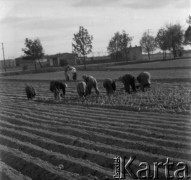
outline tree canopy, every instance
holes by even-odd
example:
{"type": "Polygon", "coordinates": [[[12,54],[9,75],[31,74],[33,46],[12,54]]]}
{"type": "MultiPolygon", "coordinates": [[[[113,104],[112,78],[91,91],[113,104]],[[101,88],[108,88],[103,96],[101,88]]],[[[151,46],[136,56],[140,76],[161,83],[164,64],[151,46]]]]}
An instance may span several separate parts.
{"type": "Polygon", "coordinates": [[[175,25],[168,24],[170,25],[166,25],[167,36],[169,40],[168,44],[168,48],[171,52],[172,51],[174,58],[178,56],[178,54],[182,51],[183,47],[182,48],[183,42],[184,33],[180,24],[173,24],[175,25]]]}
{"type": "Polygon", "coordinates": [[[191,26],[189,26],[185,32],[184,36],[185,40],[184,43],[187,45],[191,45],[191,26]]]}
{"type": "Polygon", "coordinates": [[[168,42],[167,31],[163,28],[159,29],[159,30],[157,34],[156,39],[155,37],[157,47],[158,47],[162,50],[167,50],[168,48],[168,42]]]}
{"type": "Polygon", "coordinates": [[[169,45],[167,33],[166,29],[162,28],[160,29],[159,30],[155,39],[157,47],[161,49],[163,52],[163,59],[167,58],[166,57],[166,52],[168,49],[168,45],[169,45]]]}
{"type": "Polygon", "coordinates": [[[21,50],[25,53],[26,57],[31,58],[33,61],[34,59],[35,69],[36,67],[35,60],[38,60],[41,67],[42,67],[42,66],[39,60],[40,59],[44,57],[44,52],[40,39],[36,38],[38,39],[33,40],[26,38],[25,41],[25,45],[26,47],[21,50]]]}
{"type": "Polygon", "coordinates": [[[27,47],[22,49],[22,50],[25,54],[26,55],[32,58],[33,59],[39,59],[43,57],[44,55],[44,51],[42,45],[40,41],[40,39],[38,39],[38,38],[33,41],[33,40],[26,38],[25,41],[25,46],[27,47]]]}
{"type": "Polygon", "coordinates": [[[191,16],[190,14],[186,22],[190,25],[188,26],[191,26],[191,16]]]}
{"type": "Polygon", "coordinates": [[[86,70],[86,56],[90,53],[92,52],[92,46],[93,48],[92,44],[93,36],[89,34],[87,29],[86,29],[82,26],[79,27],[79,32],[78,32],[75,34],[74,35],[72,46],[73,46],[73,53],[76,53],[78,56],[79,57],[83,56],[84,58],[84,66],[86,70]]]}
{"type": "Polygon", "coordinates": [[[110,54],[116,54],[116,58],[117,60],[117,55],[120,51],[121,54],[122,52],[124,53],[126,58],[127,58],[128,51],[127,49],[130,45],[131,42],[133,38],[128,35],[130,34],[127,34],[123,29],[122,33],[118,32],[116,32],[109,42],[109,44],[107,48],[107,49],[110,54]]]}
{"type": "Polygon", "coordinates": [[[187,22],[189,25],[186,31],[185,30],[184,39],[185,39],[184,42],[185,45],[191,45],[191,15],[189,15],[189,19],[188,17],[187,22]]]}

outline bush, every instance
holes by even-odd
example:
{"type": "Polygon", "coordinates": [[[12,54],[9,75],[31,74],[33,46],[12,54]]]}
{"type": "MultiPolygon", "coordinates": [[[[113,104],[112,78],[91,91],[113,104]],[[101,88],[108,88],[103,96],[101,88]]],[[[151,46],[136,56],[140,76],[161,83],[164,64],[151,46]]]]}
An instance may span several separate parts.
{"type": "Polygon", "coordinates": [[[68,65],[68,61],[65,59],[61,59],[60,62],[60,66],[64,67],[64,66],[68,65]]]}
{"type": "Polygon", "coordinates": [[[28,66],[27,65],[23,65],[22,70],[24,71],[28,69],[28,66]]]}

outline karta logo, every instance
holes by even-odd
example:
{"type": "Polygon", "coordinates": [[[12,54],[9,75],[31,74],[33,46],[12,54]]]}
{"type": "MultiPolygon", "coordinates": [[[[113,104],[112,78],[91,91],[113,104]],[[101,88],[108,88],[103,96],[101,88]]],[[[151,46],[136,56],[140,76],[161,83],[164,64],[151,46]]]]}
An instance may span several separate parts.
{"type": "Polygon", "coordinates": [[[113,174],[114,179],[124,179],[128,176],[134,179],[168,179],[190,179],[189,173],[189,169],[188,165],[184,162],[178,162],[174,163],[168,158],[163,162],[152,162],[154,163],[150,164],[147,162],[138,162],[138,165],[134,162],[136,158],[135,157],[123,158],[119,156],[118,156],[114,158],[114,176],[113,174]]]}

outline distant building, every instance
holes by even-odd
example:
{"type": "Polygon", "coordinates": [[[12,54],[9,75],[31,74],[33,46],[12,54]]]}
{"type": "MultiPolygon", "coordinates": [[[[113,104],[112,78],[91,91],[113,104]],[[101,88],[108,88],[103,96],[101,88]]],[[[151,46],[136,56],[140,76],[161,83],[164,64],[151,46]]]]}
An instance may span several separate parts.
{"type": "Polygon", "coordinates": [[[25,66],[30,67],[34,67],[34,63],[36,63],[36,66],[39,67],[40,65],[40,63],[43,67],[48,66],[56,67],[60,66],[64,66],[69,64],[71,65],[75,65],[76,63],[76,54],[68,53],[58,53],[60,54],[50,55],[46,55],[43,59],[37,60],[34,61],[33,59],[25,57],[20,57],[15,59],[15,62],[16,66],[20,66],[21,67],[25,66]]]}
{"type": "Polygon", "coordinates": [[[127,50],[128,53],[127,58],[128,56],[127,60],[132,61],[142,60],[142,50],[141,46],[136,46],[134,47],[129,47],[127,50]]]}
{"type": "Polygon", "coordinates": [[[107,60],[105,59],[109,60],[112,58],[109,56],[95,56],[93,57],[87,57],[87,59],[85,60],[90,61],[98,61],[107,60]]]}
{"type": "Polygon", "coordinates": [[[141,46],[137,46],[133,47],[130,46],[130,47],[126,49],[126,52],[125,50],[121,51],[116,52],[118,53],[113,53],[111,54],[111,58],[116,60],[116,61],[120,60],[131,61],[138,61],[142,60],[142,50],[141,46]]]}
{"type": "Polygon", "coordinates": [[[7,59],[4,61],[5,60],[0,60],[0,68],[3,69],[6,65],[6,68],[15,67],[16,66],[15,59],[7,59]]]}
{"type": "Polygon", "coordinates": [[[34,61],[33,59],[26,57],[20,57],[15,59],[15,63],[17,67],[27,67],[27,69],[33,68],[35,65],[35,63],[37,68],[40,67],[40,63],[42,67],[48,66],[47,65],[47,59],[45,58],[37,60],[34,61]]]}
{"type": "Polygon", "coordinates": [[[26,58],[22,57],[19,57],[15,59],[16,66],[22,66],[20,67],[27,65],[25,66],[30,66],[34,65],[34,61],[31,59],[26,58]]]}
{"type": "Polygon", "coordinates": [[[46,56],[47,60],[49,66],[65,66],[69,64],[70,65],[75,65],[76,63],[76,54],[72,53],[60,53],[58,54],[46,56]]]}

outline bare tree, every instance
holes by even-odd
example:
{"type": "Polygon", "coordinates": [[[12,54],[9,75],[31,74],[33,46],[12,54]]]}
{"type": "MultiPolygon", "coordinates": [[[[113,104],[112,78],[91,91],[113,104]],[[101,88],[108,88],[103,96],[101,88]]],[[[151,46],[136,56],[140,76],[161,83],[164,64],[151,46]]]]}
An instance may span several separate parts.
{"type": "Polygon", "coordinates": [[[150,58],[151,52],[155,51],[157,46],[156,45],[155,38],[147,33],[148,32],[144,32],[142,37],[140,41],[140,44],[144,52],[148,53],[148,57],[150,61],[150,58]]]}
{"type": "Polygon", "coordinates": [[[109,42],[109,44],[107,48],[108,52],[111,54],[115,54],[116,61],[118,58],[118,53],[120,49],[119,45],[120,47],[120,33],[118,32],[116,32],[109,42]]]}
{"type": "Polygon", "coordinates": [[[133,38],[131,37],[130,37],[123,29],[122,34],[120,34],[120,50],[125,53],[125,57],[127,60],[128,54],[128,47],[129,47],[131,42],[133,38]]]}
{"type": "Polygon", "coordinates": [[[93,48],[92,44],[93,36],[88,33],[87,29],[86,29],[82,26],[79,27],[79,32],[78,32],[75,34],[74,35],[72,46],[73,46],[73,52],[77,54],[79,58],[80,57],[82,56],[84,60],[84,67],[86,70],[86,56],[90,53],[92,52],[92,46],[93,48]]]}

